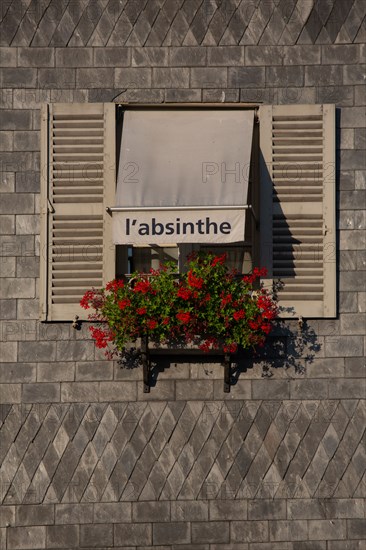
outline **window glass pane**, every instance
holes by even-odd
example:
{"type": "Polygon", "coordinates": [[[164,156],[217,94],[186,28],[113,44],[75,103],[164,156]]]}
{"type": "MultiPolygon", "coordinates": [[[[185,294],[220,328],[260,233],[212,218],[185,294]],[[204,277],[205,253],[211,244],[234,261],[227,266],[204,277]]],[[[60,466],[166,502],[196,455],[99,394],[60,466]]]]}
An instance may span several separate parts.
{"type": "Polygon", "coordinates": [[[227,254],[227,259],[226,263],[229,269],[235,269],[241,273],[248,273],[253,269],[252,251],[251,247],[243,243],[239,243],[231,245],[187,245],[159,247],[160,246],[140,247],[133,247],[117,246],[117,276],[121,277],[126,274],[130,274],[135,271],[149,272],[151,268],[156,269],[162,264],[168,261],[177,263],[177,270],[184,271],[188,255],[195,251],[202,250],[216,255],[227,254]]]}
{"type": "Polygon", "coordinates": [[[129,257],[129,272],[139,271],[142,272],[149,272],[151,268],[158,269],[161,263],[171,262],[175,262],[178,270],[178,246],[165,246],[161,247],[157,246],[150,246],[148,247],[131,247],[129,257]]]}

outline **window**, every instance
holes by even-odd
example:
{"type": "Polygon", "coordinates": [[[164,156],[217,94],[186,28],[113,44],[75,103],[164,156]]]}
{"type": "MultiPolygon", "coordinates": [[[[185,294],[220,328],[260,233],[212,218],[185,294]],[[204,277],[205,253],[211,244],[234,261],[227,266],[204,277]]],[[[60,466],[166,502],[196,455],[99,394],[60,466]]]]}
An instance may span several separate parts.
{"type": "MultiPolygon", "coordinates": [[[[255,109],[189,108],[166,108],[157,106],[153,108],[129,108],[123,112],[123,126],[117,135],[122,135],[117,179],[116,204],[111,210],[113,214],[113,239],[115,243],[129,245],[128,262],[120,272],[125,273],[135,269],[146,271],[159,265],[159,260],[172,259],[181,270],[189,252],[205,247],[210,243],[209,248],[222,246],[230,255],[229,261],[239,269],[243,270],[245,250],[245,269],[249,271],[248,257],[252,252],[252,238],[254,234],[252,202],[249,172],[252,148],[255,109]]],[[[126,259],[126,254],[118,247],[117,256],[122,253],[126,259]]]]}
{"type": "MultiPolygon", "coordinates": [[[[260,106],[258,110],[259,125],[255,125],[252,153],[252,179],[250,203],[260,202],[260,220],[259,239],[253,226],[246,230],[252,247],[230,246],[231,262],[241,262],[245,271],[253,253],[255,264],[266,266],[269,271],[268,285],[278,278],[285,283],[279,294],[285,316],[330,317],[335,316],[335,155],[334,106],[325,105],[286,106],[260,106]],[[260,178],[255,172],[258,158],[260,166],[260,178]]],[[[41,177],[41,319],[46,320],[72,320],[76,313],[82,319],[87,316],[77,303],[86,288],[102,286],[117,273],[126,272],[126,264],[138,268],[162,257],[177,257],[177,250],[171,242],[155,247],[136,248],[132,256],[131,248],[112,245],[112,215],[106,210],[114,204],[118,157],[116,149],[116,104],[55,104],[44,106],[42,114],[41,145],[42,172],[41,177]]],[[[224,246],[212,242],[208,248],[224,246]]],[[[239,105],[232,105],[231,109],[244,109],[239,105]]],[[[208,106],[194,107],[200,112],[208,106]]]]}

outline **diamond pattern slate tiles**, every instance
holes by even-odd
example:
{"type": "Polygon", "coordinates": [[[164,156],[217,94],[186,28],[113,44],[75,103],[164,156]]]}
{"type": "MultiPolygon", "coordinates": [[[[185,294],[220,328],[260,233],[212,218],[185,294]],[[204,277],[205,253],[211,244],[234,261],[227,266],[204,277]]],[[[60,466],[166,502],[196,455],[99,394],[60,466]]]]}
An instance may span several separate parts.
{"type": "Polygon", "coordinates": [[[250,2],[242,0],[74,0],[24,0],[9,3],[0,26],[1,46],[106,46],[178,46],[258,44],[272,45],[279,44],[327,44],[360,41],[359,33],[366,14],[366,3],[362,0],[258,0],[250,2]]]}
{"type": "Polygon", "coordinates": [[[2,464],[0,470],[1,501],[8,505],[21,504],[135,501],[140,500],[197,500],[218,498],[259,498],[328,497],[347,498],[365,496],[365,444],[366,406],[364,401],[355,400],[344,407],[343,401],[203,402],[178,402],[93,404],[30,405],[25,412],[18,404],[4,410],[0,434],[2,445],[2,464]]]}
{"type": "MultiPolygon", "coordinates": [[[[77,0],[70,3],[69,8],[70,9],[66,9],[54,33],[50,43],[51,46],[62,46],[69,43],[69,41],[75,30],[84,12],[83,9],[83,4],[82,0],[77,0]]],[[[95,25],[92,25],[93,30],[95,25]]]]}

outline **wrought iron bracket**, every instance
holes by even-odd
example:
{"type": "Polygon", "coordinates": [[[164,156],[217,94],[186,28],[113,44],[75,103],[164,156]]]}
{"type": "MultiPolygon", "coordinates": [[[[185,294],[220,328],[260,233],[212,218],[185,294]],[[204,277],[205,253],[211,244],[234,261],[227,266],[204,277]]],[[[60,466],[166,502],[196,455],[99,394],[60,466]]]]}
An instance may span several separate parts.
{"type": "Polygon", "coordinates": [[[224,369],[224,393],[230,393],[231,381],[231,358],[229,354],[225,354],[223,363],[224,369]]]}
{"type": "Polygon", "coordinates": [[[142,357],[143,371],[143,393],[150,393],[151,366],[150,357],[148,346],[148,336],[143,336],[141,344],[142,357]]]}

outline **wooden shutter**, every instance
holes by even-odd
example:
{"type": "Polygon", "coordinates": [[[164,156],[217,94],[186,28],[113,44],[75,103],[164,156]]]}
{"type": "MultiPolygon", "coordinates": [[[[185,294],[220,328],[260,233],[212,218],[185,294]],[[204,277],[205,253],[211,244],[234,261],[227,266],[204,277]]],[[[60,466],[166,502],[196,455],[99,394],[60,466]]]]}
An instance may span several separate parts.
{"type": "Polygon", "coordinates": [[[41,316],[42,320],[55,320],[72,321],[76,314],[81,319],[87,319],[87,312],[80,307],[79,302],[86,289],[93,287],[101,287],[115,276],[115,254],[111,236],[111,219],[105,208],[114,203],[115,183],[115,104],[54,104],[44,106],[42,112],[41,143],[41,203],[41,316]]]}
{"type": "Polygon", "coordinates": [[[260,107],[261,199],[261,264],[268,268],[270,283],[279,279],[284,285],[278,295],[282,307],[280,317],[334,317],[336,313],[336,259],[335,228],[335,105],[281,105],[260,107]]]}

